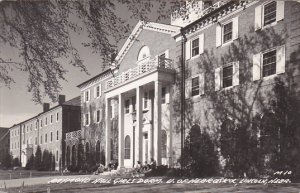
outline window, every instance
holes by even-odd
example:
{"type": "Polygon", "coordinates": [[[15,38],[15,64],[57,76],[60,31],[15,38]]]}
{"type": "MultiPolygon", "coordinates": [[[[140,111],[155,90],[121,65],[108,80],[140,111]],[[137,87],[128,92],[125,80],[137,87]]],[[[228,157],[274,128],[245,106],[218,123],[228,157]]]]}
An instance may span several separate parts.
{"type": "Polygon", "coordinates": [[[44,143],[43,142],[43,139],[41,135],[40,140],[40,144],[44,143]]]}
{"type": "Polygon", "coordinates": [[[276,75],[280,74],[285,73],[285,47],[284,45],[278,47],[274,49],[267,50],[266,52],[253,55],[253,69],[252,73],[253,77],[253,81],[260,80],[262,76],[263,78],[268,77],[268,76],[273,77],[272,75],[276,75]]]}
{"type": "Polygon", "coordinates": [[[147,109],[148,107],[148,94],[146,91],[144,94],[144,109],[147,109]]]}
{"type": "Polygon", "coordinates": [[[132,99],[132,106],[133,112],[136,112],[136,96],[133,96],[132,99]]]}
{"type": "Polygon", "coordinates": [[[59,134],[57,129],[56,134],[56,140],[59,140],[59,134]]]}
{"type": "Polygon", "coordinates": [[[90,100],[90,90],[88,90],[84,92],[84,101],[87,102],[90,100]]]}
{"type": "Polygon", "coordinates": [[[28,124],[26,127],[26,133],[30,132],[29,131],[28,124]]]}
{"type": "Polygon", "coordinates": [[[47,125],[48,124],[47,117],[45,117],[45,125],[47,125]]]}
{"type": "Polygon", "coordinates": [[[40,126],[42,129],[43,125],[43,120],[40,120],[40,126]]]}
{"type": "Polygon", "coordinates": [[[268,25],[276,21],[276,5],[277,7],[276,1],[273,1],[269,3],[264,6],[264,26],[268,25]]]}
{"type": "Polygon", "coordinates": [[[51,131],[50,136],[50,142],[52,142],[53,138],[53,133],[51,131]]]}
{"type": "Polygon", "coordinates": [[[232,64],[223,68],[223,88],[229,87],[233,85],[232,83],[233,77],[233,68],[232,64]]]}
{"type": "Polygon", "coordinates": [[[57,112],[56,115],[56,121],[60,120],[59,119],[59,112],[57,112]]]}
{"type": "Polygon", "coordinates": [[[199,95],[199,77],[198,76],[194,78],[192,78],[192,90],[191,95],[194,96],[199,95]]]}
{"type": "Polygon", "coordinates": [[[227,64],[223,67],[216,68],[215,71],[215,91],[217,91],[223,88],[240,85],[239,84],[239,63],[238,61],[236,62],[232,62],[227,64]]]}
{"type": "Polygon", "coordinates": [[[166,89],[164,86],[162,89],[162,95],[161,93],[162,97],[162,104],[165,104],[166,102],[166,89]]]}
{"type": "Polygon", "coordinates": [[[95,87],[94,88],[94,98],[97,98],[101,96],[101,84],[95,87]]]}
{"type": "Polygon", "coordinates": [[[255,31],[263,28],[263,27],[275,24],[280,21],[284,19],[284,5],[285,1],[269,1],[265,3],[256,7],[255,10],[255,31]]]}
{"type": "Polygon", "coordinates": [[[53,122],[53,115],[50,115],[50,124],[54,123],[53,122]]]}
{"type": "Polygon", "coordinates": [[[45,134],[45,143],[47,143],[47,134],[45,134]]]}
{"type": "Polygon", "coordinates": [[[165,67],[166,58],[166,54],[164,53],[158,56],[158,62],[160,67],[165,67]]]}
{"type": "Polygon", "coordinates": [[[32,123],[30,126],[30,131],[32,131],[32,123]]]}
{"type": "Polygon", "coordinates": [[[161,157],[163,158],[167,158],[167,134],[165,130],[163,130],[165,129],[161,130],[161,157]]]}
{"type": "Polygon", "coordinates": [[[224,43],[228,42],[232,40],[232,22],[230,22],[226,24],[223,26],[223,43],[224,43]]]}
{"type": "Polygon", "coordinates": [[[130,159],[130,137],[128,134],[125,138],[125,155],[124,159],[130,159]]]}
{"type": "Polygon", "coordinates": [[[269,52],[268,52],[264,54],[263,55],[263,62],[262,73],[263,77],[269,76],[275,74],[276,74],[276,50],[274,50],[269,52]]]}
{"type": "Polygon", "coordinates": [[[58,163],[58,149],[56,152],[56,160],[58,163]]]}
{"type": "Polygon", "coordinates": [[[193,40],[192,41],[191,45],[192,49],[192,57],[193,57],[199,54],[199,38],[197,38],[193,40]]]}
{"type": "Polygon", "coordinates": [[[85,115],[85,125],[88,126],[89,124],[89,120],[90,122],[89,117],[89,113],[88,113],[86,114],[85,115]]]}
{"type": "Polygon", "coordinates": [[[199,55],[203,53],[204,53],[204,33],[201,34],[193,39],[187,41],[185,51],[185,59],[187,60],[199,55]]]}
{"type": "Polygon", "coordinates": [[[126,100],[125,103],[125,112],[126,114],[130,112],[129,108],[130,106],[130,100],[126,100]]]}
{"type": "Polygon", "coordinates": [[[222,46],[224,44],[231,42],[236,39],[238,38],[238,30],[239,26],[238,21],[238,17],[235,17],[225,23],[218,23],[216,27],[216,47],[222,46]]]}
{"type": "Polygon", "coordinates": [[[97,110],[96,113],[96,122],[98,122],[99,124],[100,120],[100,110],[97,110]]]}

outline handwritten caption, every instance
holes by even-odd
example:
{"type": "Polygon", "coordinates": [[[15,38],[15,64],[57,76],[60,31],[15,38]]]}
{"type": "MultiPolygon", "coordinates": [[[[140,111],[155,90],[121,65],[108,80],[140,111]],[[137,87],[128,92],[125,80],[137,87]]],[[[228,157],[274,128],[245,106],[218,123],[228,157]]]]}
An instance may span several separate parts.
{"type": "Polygon", "coordinates": [[[218,178],[203,178],[187,179],[169,178],[171,179],[159,178],[117,178],[113,179],[107,178],[98,178],[94,179],[87,177],[85,178],[54,178],[47,183],[52,184],[77,183],[81,183],[102,184],[206,184],[204,183],[213,184],[235,184],[233,185],[242,184],[265,184],[263,185],[272,184],[286,184],[291,183],[290,179],[283,179],[279,178],[269,179],[254,179],[256,178],[250,179],[240,179],[218,178]]]}

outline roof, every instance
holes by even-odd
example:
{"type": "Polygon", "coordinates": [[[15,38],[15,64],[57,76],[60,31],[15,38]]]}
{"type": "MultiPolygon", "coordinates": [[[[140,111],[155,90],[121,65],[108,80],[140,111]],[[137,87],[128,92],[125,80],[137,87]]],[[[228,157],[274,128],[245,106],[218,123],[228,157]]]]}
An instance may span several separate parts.
{"type": "Polygon", "coordinates": [[[122,47],[120,51],[117,55],[115,61],[116,59],[117,65],[116,63],[117,67],[121,62],[133,44],[133,43],[137,38],[142,30],[145,29],[155,31],[162,33],[170,34],[170,35],[174,34],[180,30],[180,27],[172,25],[163,24],[152,22],[139,21],[134,28],[131,33],[122,47]]]}
{"type": "Polygon", "coordinates": [[[82,83],[77,86],[77,87],[81,87],[86,84],[94,80],[96,80],[96,79],[101,77],[107,73],[111,71],[109,67],[108,69],[104,70],[104,71],[97,75],[82,83]]]}
{"type": "Polygon", "coordinates": [[[74,98],[69,100],[64,103],[63,104],[63,105],[76,106],[81,106],[81,98],[82,97],[78,96],[74,98]]]}
{"type": "Polygon", "coordinates": [[[55,106],[44,112],[42,112],[33,117],[32,117],[21,122],[13,125],[13,126],[9,128],[11,128],[18,125],[26,122],[30,120],[38,117],[39,116],[52,110],[63,105],[72,106],[80,106],[81,104],[81,98],[82,97],[78,96],[65,102],[63,104],[59,104],[55,106]]]}

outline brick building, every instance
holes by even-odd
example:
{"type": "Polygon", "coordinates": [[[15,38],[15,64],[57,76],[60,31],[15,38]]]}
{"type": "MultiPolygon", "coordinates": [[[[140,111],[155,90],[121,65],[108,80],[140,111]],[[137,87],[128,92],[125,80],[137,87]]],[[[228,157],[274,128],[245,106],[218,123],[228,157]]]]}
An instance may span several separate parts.
{"type": "MultiPolygon", "coordinates": [[[[112,160],[117,160],[119,168],[132,167],[138,161],[144,162],[154,158],[159,165],[167,165],[173,167],[180,166],[179,159],[182,153],[185,141],[189,135],[192,143],[203,131],[208,132],[212,139],[218,144],[223,130],[230,129],[227,125],[239,123],[248,128],[252,127],[254,117],[258,115],[262,118],[266,116],[264,112],[270,97],[277,78],[288,84],[292,82],[293,90],[299,91],[299,53],[299,32],[300,3],[293,1],[187,1],[185,7],[174,12],[171,17],[171,25],[139,22],[136,26],[118,54],[110,69],[79,85],[81,92],[81,113],[82,121],[81,130],[67,134],[68,164],[77,165],[78,149],[82,149],[89,155],[96,151],[96,161],[107,164],[112,160]]],[[[220,146],[215,147],[222,163],[220,146]]],[[[259,130],[257,136],[263,136],[259,130]]]]}
{"type": "Polygon", "coordinates": [[[47,150],[52,153],[55,157],[55,166],[56,170],[59,170],[65,161],[64,159],[65,133],[71,131],[80,129],[80,97],[74,98],[68,101],[65,101],[65,96],[60,94],[58,105],[51,108],[48,103],[44,103],[43,108],[43,112],[38,114],[38,115],[15,125],[10,128],[10,134],[11,138],[10,147],[10,151],[15,159],[17,156],[20,160],[22,167],[25,167],[30,156],[35,153],[38,145],[40,146],[42,151],[47,150]]]}

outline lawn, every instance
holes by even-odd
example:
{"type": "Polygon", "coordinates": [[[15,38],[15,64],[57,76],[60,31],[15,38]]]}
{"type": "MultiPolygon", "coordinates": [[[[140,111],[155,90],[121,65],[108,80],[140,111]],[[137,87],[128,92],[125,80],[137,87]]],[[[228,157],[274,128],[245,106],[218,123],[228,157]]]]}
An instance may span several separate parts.
{"type": "MultiPolygon", "coordinates": [[[[47,192],[47,188],[50,192],[59,193],[92,193],[97,192],[106,193],[120,193],[118,192],[127,193],[138,193],[142,192],[149,193],[164,192],[162,193],[185,192],[214,193],[233,192],[256,193],[300,193],[300,184],[270,184],[266,185],[256,184],[240,184],[238,185],[230,184],[170,184],[162,183],[164,184],[111,184],[103,184],[81,183],[66,183],[64,184],[48,184],[42,185],[26,186],[23,188],[23,192],[36,192],[34,193],[43,192],[47,192]]],[[[16,193],[19,192],[21,188],[11,188],[5,191],[12,193],[16,193]]]]}
{"type": "Polygon", "coordinates": [[[0,180],[20,179],[23,178],[37,177],[48,176],[57,176],[62,174],[60,172],[50,171],[39,171],[21,170],[0,170],[0,180]]]}

